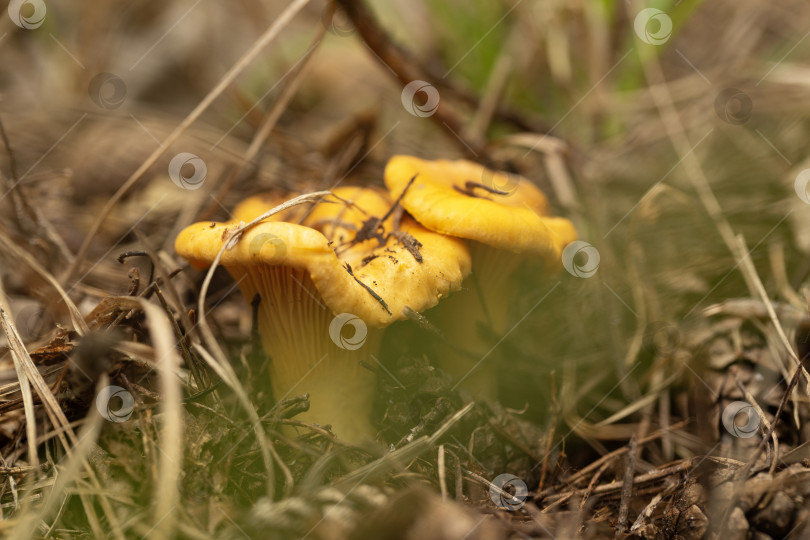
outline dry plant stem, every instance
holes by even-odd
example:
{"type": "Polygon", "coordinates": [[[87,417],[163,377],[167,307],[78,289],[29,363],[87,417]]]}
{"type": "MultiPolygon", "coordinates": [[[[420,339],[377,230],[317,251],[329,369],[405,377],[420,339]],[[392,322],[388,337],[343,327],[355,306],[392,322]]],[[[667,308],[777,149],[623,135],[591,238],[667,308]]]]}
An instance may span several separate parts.
{"type": "Polygon", "coordinates": [[[801,309],[805,309],[805,303],[799,296],[790,284],[785,263],[785,247],[783,241],[777,241],[769,246],[769,258],[771,263],[772,273],[777,283],[777,287],[782,296],[794,307],[801,309]]]}
{"type": "MultiPolygon", "coordinates": [[[[647,305],[644,299],[645,295],[640,284],[643,283],[643,277],[641,273],[638,269],[638,262],[642,253],[642,249],[638,242],[634,240],[629,242],[628,247],[631,255],[628,266],[629,280],[633,285],[631,289],[633,296],[633,305],[637,314],[636,321],[636,330],[625,357],[625,366],[631,366],[637,359],[643,345],[644,335],[649,319],[647,305]]],[[[657,317],[653,320],[659,320],[657,317]]]]}
{"type": "MultiPolygon", "coordinates": [[[[7,338],[19,384],[24,406],[25,421],[28,446],[29,463],[36,471],[40,465],[36,446],[37,435],[36,428],[36,415],[31,388],[21,362],[22,354],[19,349],[22,343],[17,334],[13,324],[4,308],[0,307],[0,324],[7,338]]],[[[7,300],[0,282],[0,306],[7,306],[7,300]]]]}
{"type": "Polygon", "coordinates": [[[635,465],[638,454],[638,440],[635,434],[630,439],[622,488],[617,527],[614,538],[618,540],[622,538],[627,527],[627,521],[629,510],[629,506],[632,495],[635,465]]]}
{"type": "Polygon", "coordinates": [[[771,423],[767,421],[767,416],[755,398],[739,379],[736,368],[732,372],[736,385],[743,394],[746,401],[754,407],[757,414],[766,431],[770,433],[773,444],[773,450],[770,454],[770,468],[769,473],[773,474],[777,465],[777,458],[780,454],[779,441],[773,429],[771,429],[771,423]]]}
{"type": "MultiPolygon", "coordinates": [[[[639,485],[657,481],[672,475],[687,472],[697,463],[704,459],[702,456],[696,456],[682,461],[679,463],[671,466],[658,469],[633,477],[633,484],[637,486],[639,485]]],[[[610,483],[602,484],[595,487],[591,492],[592,496],[620,493],[624,485],[623,481],[611,481],[610,483]]],[[[543,500],[549,502],[554,502],[564,498],[587,493],[587,490],[581,489],[574,489],[569,491],[560,493],[553,493],[543,500]]]]}
{"type": "MultiPolygon", "coordinates": [[[[304,55],[293,68],[294,72],[290,81],[286,84],[270,112],[266,117],[254,137],[244,155],[242,160],[230,174],[217,193],[215,199],[223,200],[232,187],[242,175],[248,163],[252,163],[271,133],[282,114],[296,93],[306,73],[311,61],[321,42],[326,31],[326,25],[321,25],[310,46],[304,55]]],[[[219,206],[215,200],[201,215],[197,221],[204,221],[210,218],[219,206]]],[[[177,235],[172,235],[168,238],[172,238],[177,235]]]]}
{"type": "Polygon", "coordinates": [[[513,501],[513,495],[494,484],[485,478],[467,469],[463,469],[463,474],[483,487],[489,492],[493,492],[493,491],[502,497],[510,501],[513,501]]]}
{"type": "MultiPolygon", "coordinates": [[[[741,271],[749,275],[752,281],[782,345],[792,360],[798,364],[796,373],[805,375],[805,394],[810,395],[810,376],[788,340],[772,302],[770,300],[753,263],[748,255],[740,262],[741,271]]],[[[798,428],[799,424],[798,413],[802,397],[797,393],[793,398],[796,416],[795,420],[798,428]]],[[[773,339],[769,337],[768,342],[769,346],[774,353],[774,358],[782,358],[782,351],[777,349],[773,339]]],[[[747,254],[748,250],[741,234],[738,239],[740,250],[747,254]]],[[[789,365],[779,365],[780,369],[785,379],[789,378],[789,365]]],[[[787,397],[794,393],[795,387],[788,392],[787,397]]],[[[763,331],[766,335],[771,336],[773,332],[763,331]]],[[[765,416],[760,413],[760,417],[764,420],[765,416]]]]}
{"type": "Polygon", "coordinates": [[[205,371],[200,369],[186,342],[185,336],[177,321],[172,315],[172,311],[169,305],[166,301],[161,289],[156,284],[154,287],[155,295],[164,311],[168,316],[177,341],[176,342],[182,353],[182,358],[192,375],[199,389],[210,387],[210,382],[205,375],[205,371]]]}
{"type": "MultiPolygon", "coordinates": [[[[542,461],[541,472],[537,490],[539,492],[543,490],[548,472],[549,457],[551,453],[552,443],[556,430],[556,423],[557,415],[553,413],[548,433],[546,435],[546,442],[542,461]]],[[[554,395],[554,390],[552,387],[552,395],[554,395]]]]}
{"type": "Polygon", "coordinates": [[[644,409],[654,403],[663,393],[668,388],[682,375],[676,372],[663,381],[656,375],[651,382],[650,388],[645,395],[639,397],[634,401],[620,410],[608,417],[590,425],[596,428],[607,427],[623,419],[640,410],[644,409]]]}
{"type": "MultiPolygon", "coordinates": [[[[583,495],[579,506],[580,510],[584,509],[586,504],[590,499],[590,497],[594,489],[597,485],[602,476],[608,469],[611,464],[609,462],[605,462],[595,473],[590,480],[583,495]]],[[[561,500],[554,504],[559,504],[561,500]]],[[[547,511],[544,508],[544,513],[547,511]]]]}
{"type": "MultiPolygon", "coordinates": [[[[175,332],[177,343],[183,353],[183,358],[199,388],[206,388],[210,383],[205,376],[205,371],[201,371],[190,351],[180,327],[163,295],[159,286],[155,283],[150,281],[156,296],[164,309],[175,332]]],[[[148,239],[136,230],[136,236],[141,244],[145,247],[145,253],[152,262],[154,272],[158,273],[158,278],[164,283],[175,310],[179,315],[185,327],[190,330],[193,326],[185,310],[177,292],[159,256],[149,244],[148,239]]]]}
{"type": "Polygon", "coordinates": [[[438,450],[437,463],[437,472],[439,480],[440,487],[440,491],[442,499],[446,501],[448,495],[446,481],[445,449],[444,445],[440,445],[438,450]]]}
{"type": "Polygon", "coordinates": [[[749,251],[742,235],[736,237],[735,241],[740,253],[745,254],[737,261],[740,263],[741,271],[753,285],[754,293],[759,296],[763,303],[770,319],[784,347],[788,354],[798,367],[798,370],[803,373],[808,384],[805,390],[808,395],[810,395],[810,374],[803,368],[802,363],[792,346],[778,318],[772,302],[769,297],[750,257],[749,251]]]}
{"type": "MultiPolygon", "coordinates": [[[[806,373],[801,362],[795,354],[792,348],[788,343],[787,348],[790,355],[795,358],[798,364],[786,390],[771,424],[768,428],[765,436],[753,454],[748,461],[744,469],[736,476],[741,479],[747,478],[757,459],[767,444],[767,441],[773,436],[773,432],[778,422],[789,397],[795,389],[802,374],[806,373]]],[[[755,282],[758,286],[758,291],[763,301],[769,309],[769,314],[773,317],[774,325],[781,329],[781,325],[776,317],[773,307],[750,259],[747,255],[742,261],[745,271],[749,272],[756,278],[755,282]]],[[[744,246],[742,238],[739,238],[740,243],[744,246]]]]}
{"type": "MultiPolygon", "coordinates": [[[[13,475],[20,475],[27,474],[37,469],[43,472],[45,472],[51,469],[51,464],[46,462],[41,464],[36,468],[32,466],[18,466],[12,467],[4,466],[0,467],[0,475],[6,476],[13,475]]],[[[1,456],[0,460],[2,460],[1,456]]]]}
{"type": "MultiPolygon", "coordinates": [[[[260,420],[251,401],[224,353],[219,347],[216,339],[207,324],[204,311],[200,310],[200,316],[198,330],[202,336],[202,341],[214,351],[213,355],[201,346],[195,344],[194,347],[211,368],[234,392],[240,404],[247,413],[251,421],[251,426],[255,434],[267,475],[267,494],[272,500],[274,496],[274,490],[275,478],[268,440],[261,426],[260,420]]],[[[200,298],[201,305],[204,298],[204,290],[200,298]]],[[[203,285],[206,290],[208,284],[203,285]]]]}
{"type": "Polygon", "coordinates": [[[630,528],[631,533],[636,531],[644,525],[649,520],[664,497],[669,497],[672,493],[680,485],[677,483],[673,483],[662,491],[657,494],[653,498],[639,515],[633,524],[630,528]]]}
{"type": "MultiPolygon", "coordinates": [[[[321,427],[306,423],[293,419],[282,418],[278,421],[282,424],[296,427],[301,429],[308,430],[318,434],[328,440],[330,444],[330,450],[332,445],[342,445],[341,441],[338,441],[334,434],[321,427]]],[[[294,446],[296,445],[294,440],[290,439],[290,444],[294,446]]],[[[285,434],[279,432],[277,435],[282,436],[285,434]]],[[[270,415],[266,415],[262,418],[266,418],[270,415]]],[[[299,446],[296,448],[304,448],[299,446]]]]}
{"type": "Polygon", "coordinates": [[[7,311],[8,301],[2,281],[0,279],[0,324],[6,336],[17,376],[23,401],[26,427],[26,436],[28,440],[28,463],[36,471],[39,466],[39,460],[36,448],[36,417],[31,389],[20,359],[23,355],[24,346],[7,311]]]}
{"type": "Polygon", "coordinates": [[[13,217],[18,230],[22,231],[22,224],[21,215],[24,210],[31,220],[36,219],[30,205],[25,197],[21,194],[17,188],[19,184],[19,177],[17,172],[15,156],[9,141],[2,118],[0,118],[0,135],[9,158],[9,167],[11,174],[12,183],[5,193],[11,193],[11,201],[14,208],[13,217]]]}
{"type": "MultiPolygon", "coordinates": [[[[256,436],[264,464],[272,466],[272,459],[276,462],[285,474],[284,496],[288,496],[293,486],[294,481],[288,469],[277,453],[270,439],[264,439],[264,432],[260,425],[261,420],[252,406],[243,387],[237,378],[234,382],[235,374],[230,367],[223,369],[216,359],[204,348],[199,345],[195,344],[195,349],[221,379],[233,389],[240,404],[246,411],[251,419],[251,428],[256,436]]],[[[267,486],[269,496],[274,498],[275,474],[271,467],[267,473],[268,477],[267,486]]],[[[208,329],[209,336],[213,337],[208,329]]],[[[217,354],[222,354],[221,349],[217,354]]]]}
{"type": "MultiPolygon", "coordinates": [[[[567,484],[575,484],[585,477],[589,473],[594,470],[599,468],[603,464],[612,460],[628,452],[629,448],[628,445],[608,453],[564,480],[567,484]]],[[[653,441],[661,437],[666,433],[685,427],[687,422],[683,421],[672,425],[667,430],[660,430],[638,440],[638,445],[643,445],[653,441]]],[[[542,496],[553,494],[553,489],[541,492],[542,496]]]]}
{"type": "MultiPolygon", "coordinates": [[[[405,85],[425,77],[409,54],[396,44],[392,40],[380,25],[372,12],[362,0],[333,0],[338,3],[351,21],[364,41],[380,60],[393,70],[400,82],[405,85]]],[[[463,124],[447,104],[446,100],[441,100],[432,118],[444,128],[452,131],[450,138],[458,143],[463,152],[473,158],[484,159],[485,152],[482,145],[460,138],[463,131],[463,124]]]]}
{"type": "Polygon", "coordinates": [[[452,415],[430,436],[423,436],[402,447],[388,453],[374,461],[358,468],[334,482],[334,486],[339,489],[352,483],[352,490],[364,481],[370,482],[393,469],[403,469],[405,465],[425,452],[434,448],[437,442],[454,426],[473,409],[475,403],[468,403],[467,405],[452,415]]]}
{"type": "Polygon", "coordinates": [[[217,84],[175,129],[163,140],[161,144],[122,185],[104,206],[90,229],[73,262],[60,277],[59,282],[64,285],[73,278],[87,255],[91,244],[114,207],[121,200],[146,172],[165,152],[202,114],[214,101],[253,61],[303,7],[308,4],[310,0],[294,0],[279,16],[251,47],[220,80],[217,84]]]}
{"type": "Polygon", "coordinates": [[[455,497],[456,502],[464,502],[463,485],[463,477],[461,463],[460,458],[454,454],[455,462],[454,476],[455,480],[454,485],[455,497]]]}
{"type": "MultiPolygon", "coordinates": [[[[339,4],[358,30],[366,43],[382,61],[396,73],[398,78],[406,84],[413,80],[425,77],[441,85],[442,91],[453,96],[470,107],[477,108],[481,107],[480,100],[473,92],[456,84],[453,80],[446,78],[440,73],[421,63],[408,51],[394,41],[377,22],[366,6],[359,6],[358,17],[367,17],[360,19],[366,31],[373,39],[369,41],[352,15],[347,8],[346,3],[356,3],[358,0],[334,0],[339,4]]],[[[497,118],[513,125],[522,131],[536,133],[547,133],[550,128],[527,118],[524,112],[514,110],[505,105],[496,103],[492,114],[497,118]]]]}

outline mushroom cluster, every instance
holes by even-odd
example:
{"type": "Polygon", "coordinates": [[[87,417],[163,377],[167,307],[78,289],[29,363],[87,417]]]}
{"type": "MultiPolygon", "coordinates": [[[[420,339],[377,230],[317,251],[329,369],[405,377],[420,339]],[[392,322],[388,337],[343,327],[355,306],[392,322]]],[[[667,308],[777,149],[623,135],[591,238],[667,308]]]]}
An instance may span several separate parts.
{"type": "MultiPolygon", "coordinates": [[[[384,326],[435,306],[445,297],[435,319],[445,336],[446,350],[439,355],[439,363],[478,399],[494,399],[496,378],[484,360],[513,324],[508,311],[519,292],[512,276],[518,267],[528,261],[546,261],[549,266],[559,266],[561,250],[577,236],[569,220],[550,216],[545,195],[526,179],[493,172],[470,161],[428,161],[408,156],[394,156],[385,168],[385,183],[390,193],[370,187],[339,187],[311,207],[297,206],[268,217],[243,232],[239,241],[225,249],[220,261],[236,281],[248,303],[258,297],[257,320],[263,348],[270,359],[271,386],[276,400],[294,394],[310,394],[310,408],[300,418],[331,427],[339,439],[356,444],[375,438],[369,415],[375,393],[374,372],[366,367],[380,365],[377,355],[384,326]]],[[[175,250],[197,268],[210,266],[238,227],[263,215],[291,196],[261,195],[244,200],[235,210],[231,222],[201,222],[190,225],[177,236],[175,250]]]]}
{"type": "MultiPolygon", "coordinates": [[[[266,219],[245,231],[236,245],[224,251],[221,261],[250,303],[258,294],[258,326],[264,351],[270,358],[271,385],[276,400],[292,394],[310,394],[310,408],[300,418],[331,427],[342,440],[359,444],[375,435],[370,420],[375,384],[373,373],[362,365],[376,366],[381,328],[406,317],[407,308],[420,312],[437,304],[439,299],[458,289],[470,270],[469,252],[462,241],[427,230],[407,215],[395,220],[394,204],[386,193],[370,188],[342,187],[305,212],[297,208],[266,219]]],[[[175,251],[199,269],[210,265],[236,226],[256,218],[282,201],[261,195],[245,201],[236,208],[232,222],[200,222],[188,226],[176,237],[175,251]]]]}

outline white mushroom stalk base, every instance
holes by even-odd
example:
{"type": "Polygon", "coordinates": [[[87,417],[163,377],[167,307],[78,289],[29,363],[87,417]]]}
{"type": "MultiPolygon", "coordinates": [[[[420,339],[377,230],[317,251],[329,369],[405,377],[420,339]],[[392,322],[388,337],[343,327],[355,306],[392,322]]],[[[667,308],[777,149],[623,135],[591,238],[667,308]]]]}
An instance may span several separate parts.
{"type": "Polygon", "coordinates": [[[452,376],[459,387],[467,391],[475,400],[493,400],[497,397],[498,365],[504,365],[497,360],[500,353],[499,342],[511,329],[509,310],[519,291],[515,279],[515,272],[526,259],[524,255],[510,253],[470,240],[469,245],[472,261],[473,273],[464,281],[461,291],[452,294],[438,307],[437,320],[447,340],[440,356],[440,366],[452,376]]]}
{"type": "Polygon", "coordinates": [[[307,271],[281,266],[259,265],[248,267],[229,268],[249,303],[257,293],[260,297],[257,316],[263,349],[270,358],[271,385],[276,400],[308,393],[310,397],[310,410],[295,417],[301,421],[331,426],[338,439],[348,443],[359,443],[374,439],[376,432],[371,425],[370,416],[374,395],[375,375],[360,362],[375,366],[381,333],[378,329],[366,326],[359,318],[342,317],[335,322],[336,316],[320,301],[320,296],[307,271]],[[330,337],[330,323],[334,329],[330,337]]]}

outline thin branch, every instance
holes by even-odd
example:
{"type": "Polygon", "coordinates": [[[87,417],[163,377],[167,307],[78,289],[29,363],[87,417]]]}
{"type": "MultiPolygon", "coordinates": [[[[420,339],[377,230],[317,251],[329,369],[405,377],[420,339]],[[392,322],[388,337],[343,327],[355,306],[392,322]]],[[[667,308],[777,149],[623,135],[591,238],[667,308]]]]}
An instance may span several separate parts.
{"type": "MultiPolygon", "coordinates": [[[[409,53],[399,45],[395,43],[379,23],[373,13],[362,0],[335,0],[341,7],[356,28],[359,34],[368,46],[380,60],[391,69],[402,84],[406,85],[416,80],[421,80],[426,78],[435,79],[426,74],[417,64],[409,53]]],[[[457,134],[464,132],[462,122],[445,99],[440,101],[434,113],[431,118],[441,126],[451,131],[455,135],[450,139],[458,141],[460,147],[465,154],[482,159],[485,154],[483,146],[473,141],[465,140],[457,134]]]]}

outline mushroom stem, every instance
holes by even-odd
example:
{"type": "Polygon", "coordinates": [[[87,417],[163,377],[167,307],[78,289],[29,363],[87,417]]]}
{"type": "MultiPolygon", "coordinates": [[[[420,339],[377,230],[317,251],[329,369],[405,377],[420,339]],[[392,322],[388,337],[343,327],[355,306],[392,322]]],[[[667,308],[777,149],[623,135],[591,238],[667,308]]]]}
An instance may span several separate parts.
{"type": "Polygon", "coordinates": [[[462,290],[452,295],[437,308],[441,327],[447,342],[440,354],[442,368],[453,376],[458,386],[468,391],[476,400],[494,400],[497,396],[497,371],[500,342],[511,329],[509,310],[518,293],[518,287],[514,280],[515,271],[528,258],[523,255],[506,252],[472,240],[469,244],[472,261],[473,273],[464,281],[462,290]]]}
{"type": "Polygon", "coordinates": [[[330,327],[335,317],[322,301],[308,271],[285,266],[258,265],[231,269],[246,299],[259,293],[258,323],[263,349],[270,358],[271,386],[276,400],[295,395],[309,393],[310,409],[299,416],[301,420],[320,424],[331,424],[334,432],[342,441],[357,443],[374,438],[376,431],[371,425],[370,416],[374,394],[375,376],[370,370],[361,366],[363,361],[373,365],[373,357],[379,346],[381,330],[369,328],[357,317],[353,335],[351,324],[344,324],[344,331],[330,336],[330,327]]]}

